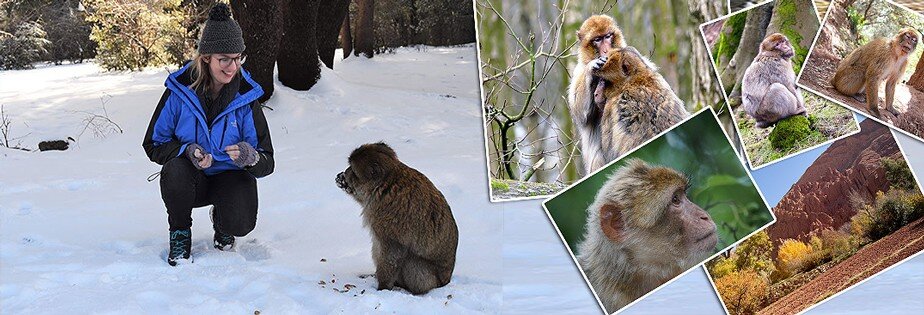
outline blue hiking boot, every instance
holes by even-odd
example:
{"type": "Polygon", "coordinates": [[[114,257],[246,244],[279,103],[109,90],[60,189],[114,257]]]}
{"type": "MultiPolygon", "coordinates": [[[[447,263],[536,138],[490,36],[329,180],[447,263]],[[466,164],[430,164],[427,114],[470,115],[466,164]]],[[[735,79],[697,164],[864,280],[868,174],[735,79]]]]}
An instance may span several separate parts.
{"type": "Polygon", "coordinates": [[[186,229],[182,230],[170,231],[170,248],[167,261],[171,266],[176,266],[178,262],[183,260],[191,262],[190,255],[191,257],[191,229],[186,229]]]}

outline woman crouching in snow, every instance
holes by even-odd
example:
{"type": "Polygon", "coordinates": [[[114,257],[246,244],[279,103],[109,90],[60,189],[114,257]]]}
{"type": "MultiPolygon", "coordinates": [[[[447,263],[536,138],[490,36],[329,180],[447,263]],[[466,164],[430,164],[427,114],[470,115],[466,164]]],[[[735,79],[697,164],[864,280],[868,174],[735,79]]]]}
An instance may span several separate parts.
{"type": "Polygon", "coordinates": [[[151,161],[163,165],[160,175],[160,187],[162,198],[167,209],[170,237],[167,263],[175,266],[179,260],[190,260],[191,242],[192,208],[213,205],[211,215],[214,232],[214,246],[220,250],[233,248],[234,236],[243,237],[255,228],[258,207],[256,179],[271,174],[274,168],[273,152],[269,130],[258,99],[264,92],[242,67],[244,46],[240,25],[230,18],[230,11],[226,5],[219,3],[212,8],[201,35],[196,57],[179,70],[169,75],[165,84],[167,88],[155,110],[142,145],[151,161]]]}

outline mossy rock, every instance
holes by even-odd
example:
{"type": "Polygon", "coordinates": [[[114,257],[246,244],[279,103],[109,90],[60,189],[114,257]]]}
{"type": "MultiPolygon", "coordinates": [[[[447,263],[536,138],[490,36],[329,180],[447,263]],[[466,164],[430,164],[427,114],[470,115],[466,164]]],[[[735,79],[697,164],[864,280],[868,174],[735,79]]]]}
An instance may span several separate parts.
{"type": "Polygon", "coordinates": [[[492,190],[499,191],[505,191],[510,189],[510,185],[507,183],[503,181],[495,179],[491,179],[490,183],[491,187],[492,190]]]}
{"type": "Polygon", "coordinates": [[[492,194],[494,200],[507,200],[515,198],[551,195],[556,193],[566,186],[561,183],[544,183],[528,182],[500,179],[491,179],[490,183],[492,194]]]}
{"type": "Polygon", "coordinates": [[[811,132],[811,122],[805,115],[795,115],[779,121],[769,135],[769,139],[772,145],[775,149],[784,151],[792,149],[797,142],[808,137],[811,132]]]}

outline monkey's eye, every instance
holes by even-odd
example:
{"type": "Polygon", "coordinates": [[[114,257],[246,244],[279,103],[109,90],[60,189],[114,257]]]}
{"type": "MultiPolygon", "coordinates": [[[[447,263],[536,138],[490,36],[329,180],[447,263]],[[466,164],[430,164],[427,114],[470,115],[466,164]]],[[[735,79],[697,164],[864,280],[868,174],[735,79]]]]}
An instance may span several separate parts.
{"type": "Polygon", "coordinates": [[[677,205],[679,205],[681,202],[681,196],[679,193],[675,193],[672,198],[672,204],[677,205]]]}
{"type": "Polygon", "coordinates": [[[604,38],[605,39],[610,39],[612,38],[614,34],[613,33],[609,33],[605,35],[604,38]]]}

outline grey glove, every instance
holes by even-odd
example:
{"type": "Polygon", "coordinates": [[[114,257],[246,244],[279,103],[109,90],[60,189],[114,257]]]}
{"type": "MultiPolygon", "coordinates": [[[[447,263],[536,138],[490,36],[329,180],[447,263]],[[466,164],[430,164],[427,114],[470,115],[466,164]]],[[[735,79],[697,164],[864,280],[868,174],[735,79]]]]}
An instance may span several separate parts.
{"type": "Polygon", "coordinates": [[[207,153],[204,148],[199,145],[194,143],[188,145],[185,152],[187,157],[197,169],[202,170],[207,168],[211,166],[212,162],[212,155],[207,153]]]}
{"type": "Polygon", "coordinates": [[[260,159],[259,153],[248,143],[243,141],[234,145],[226,147],[225,150],[229,155],[236,166],[242,168],[255,165],[260,159]]]}

